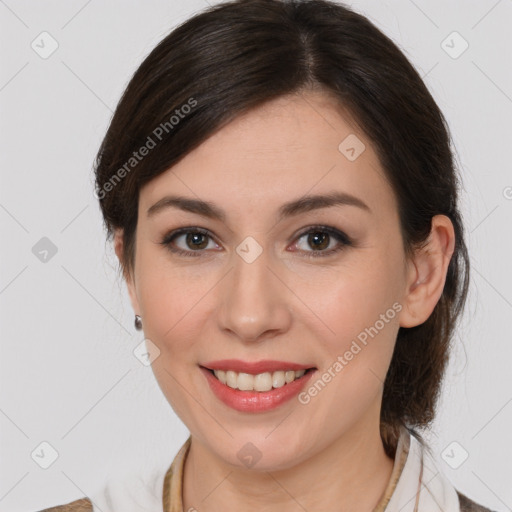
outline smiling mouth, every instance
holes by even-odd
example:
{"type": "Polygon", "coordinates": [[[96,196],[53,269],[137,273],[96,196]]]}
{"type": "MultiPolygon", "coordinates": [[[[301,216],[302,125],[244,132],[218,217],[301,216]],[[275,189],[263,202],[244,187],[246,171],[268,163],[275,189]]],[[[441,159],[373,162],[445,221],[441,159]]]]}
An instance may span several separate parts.
{"type": "Polygon", "coordinates": [[[251,391],[266,392],[280,388],[302,378],[307,374],[317,368],[313,368],[298,370],[282,370],[271,372],[265,372],[254,375],[249,373],[237,372],[230,370],[213,370],[203,367],[211,373],[218,380],[223,384],[233,389],[237,389],[243,391],[251,391]]]}

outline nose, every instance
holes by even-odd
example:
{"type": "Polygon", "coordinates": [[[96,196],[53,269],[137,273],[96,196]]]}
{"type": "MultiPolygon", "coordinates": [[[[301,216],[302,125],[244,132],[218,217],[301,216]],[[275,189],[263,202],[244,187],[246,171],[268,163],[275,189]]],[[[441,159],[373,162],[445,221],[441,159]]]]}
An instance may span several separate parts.
{"type": "Polygon", "coordinates": [[[220,329],[246,343],[259,342],[279,335],[286,332],[290,328],[292,315],[289,302],[293,294],[288,288],[284,279],[280,276],[277,268],[271,268],[265,250],[257,259],[249,263],[237,254],[233,254],[233,268],[224,281],[220,290],[220,303],[218,311],[218,322],[220,329]]]}

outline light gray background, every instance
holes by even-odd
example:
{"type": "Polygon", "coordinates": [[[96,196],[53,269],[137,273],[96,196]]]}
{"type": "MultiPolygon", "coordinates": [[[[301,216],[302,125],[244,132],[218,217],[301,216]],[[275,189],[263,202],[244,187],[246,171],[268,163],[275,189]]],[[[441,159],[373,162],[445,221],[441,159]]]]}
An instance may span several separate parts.
{"type": "MultiPolygon", "coordinates": [[[[0,169],[0,222],[2,230],[0,281],[1,360],[0,414],[0,511],[33,511],[87,495],[101,486],[109,476],[167,467],[188,434],[159,390],[150,368],[142,365],[131,353],[144,337],[133,329],[133,315],[124,284],[116,280],[116,260],[111,246],[106,246],[97,200],[93,197],[92,162],[123,88],[145,55],[178,23],[208,5],[203,1],[55,1],[0,0],[1,67],[0,72],[0,169]],[[54,464],[44,471],[30,455],[45,440],[60,454],[54,464]],[[30,46],[46,30],[60,45],[48,59],[41,58],[30,46]],[[57,246],[57,253],[43,264],[31,249],[44,236],[57,246]]],[[[512,138],[511,1],[357,1],[350,3],[396,41],[420,71],[449,122],[464,175],[463,210],[473,271],[469,304],[460,327],[433,436],[429,437],[440,467],[458,489],[495,510],[512,510],[512,401],[510,317],[512,312],[511,269],[512,172],[508,153],[512,138]],[[470,456],[458,469],[452,469],[442,457],[443,450],[455,440],[470,456]],[[467,50],[454,60],[441,44],[455,30],[470,44],[467,50]]],[[[461,40],[450,38],[444,44],[460,50],[461,40]]],[[[461,457],[461,448],[456,446],[450,457],[461,457]]]]}

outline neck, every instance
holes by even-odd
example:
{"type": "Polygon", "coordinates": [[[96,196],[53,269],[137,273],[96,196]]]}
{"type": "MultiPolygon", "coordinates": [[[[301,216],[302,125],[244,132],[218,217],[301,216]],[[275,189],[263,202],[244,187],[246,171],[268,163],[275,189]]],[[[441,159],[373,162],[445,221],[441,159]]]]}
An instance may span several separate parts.
{"type": "Polygon", "coordinates": [[[313,456],[289,469],[271,472],[235,468],[225,463],[193,437],[184,468],[183,497],[183,510],[200,510],[204,512],[227,510],[295,512],[299,510],[317,510],[342,512],[347,511],[372,512],[381,500],[390,479],[394,461],[386,455],[378,428],[363,428],[359,425],[313,456]]]}

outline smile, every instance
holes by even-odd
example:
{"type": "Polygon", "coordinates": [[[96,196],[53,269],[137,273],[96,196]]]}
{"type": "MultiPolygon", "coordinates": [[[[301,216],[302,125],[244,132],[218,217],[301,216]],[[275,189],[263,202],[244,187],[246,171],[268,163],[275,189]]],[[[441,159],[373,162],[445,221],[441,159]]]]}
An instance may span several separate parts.
{"type": "Polygon", "coordinates": [[[312,376],[316,372],[316,368],[289,370],[277,370],[251,374],[244,372],[237,372],[233,370],[212,369],[200,366],[201,371],[205,377],[209,388],[215,398],[232,409],[242,412],[259,413],[275,409],[297,396],[304,388],[312,376]]]}

